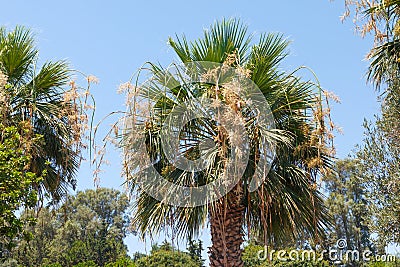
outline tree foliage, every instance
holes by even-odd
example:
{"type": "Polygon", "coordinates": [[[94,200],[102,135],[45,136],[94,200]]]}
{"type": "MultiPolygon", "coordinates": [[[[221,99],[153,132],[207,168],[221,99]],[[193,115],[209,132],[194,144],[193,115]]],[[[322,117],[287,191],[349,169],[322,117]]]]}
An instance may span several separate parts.
{"type": "Polygon", "coordinates": [[[367,75],[369,80],[380,93],[379,100],[381,104],[381,114],[377,115],[374,121],[365,121],[365,139],[359,147],[357,154],[363,169],[368,187],[368,196],[371,200],[370,207],[373,211],[373,219],[370,226],[379,236],[381,249],[389,242],[400,242],[400,207],[399,203],[400,181],[399,155],[400,149],[400,140],[399,136],[400,126],[400,28],[400,1],[396,0],[345,0],[348,7],[346,16],[350,14],[351,6],[355,6],[356,15],[363,14],[356,17],[362,19],[358,22],[363,35],[371,31],[375,37],[375,42],[368,56],[370,63],[367,75]]]}
{"type": "Polygon", "coordinates": [[[392,242],[396,243],[400,243],[400,172],[400,167],[399,148],[388,140],[386,132],[382,127],[382,121],[378,120],[375,125],[367,121],[364,123],[365,129],[365,138],[363,144],[358,150],[357,155],[362,165],[365,182],[368,186],[367,195],[369,200],[369,209],[372,215],[369,226],[374,234],[378,234],[377,243],[381,252],[386,245],[392,242]]]}
{"type": "Polygon", "coordinates": [[[328,196],[326,203],[334,220],[334,227],[329,236],[328,247],[334,247],[339,239],[346,239],[347,249],[362,251],[366,250],[373,251],[375,250],[370,239],[371,232],[369,228],[369,223],[371,219],[371,213],[369,210],[369,203],[367,193],[367,183],[359,161],[356,159],[350,159],[338,160],[336,161],[332,172],[322,178],[323,179],[328,196]]]}
{"type": "Polygon", "coordinates": [[[151,253],[147,256],[141,258],[135,262],[137,267],[168,267],[172,266],[179,267],[197,267],[201,266],[198,261],[192,259],[192,257],[188,253],[177,250],[170,244],[165,241],[162,245],[158,246],[157,245],[153,246],[151,253]]]}
{"type": "Polygon", "coordinates": [[[24,229],[25,225],[34,222],[34,216],[28,216],[20,219],[17,214],[18,210],[25,208],[33,208],[37,202],[37,193],[35,190],[35,185],[41,182],[44,174],[39,177],[36,174],[29,171],[29,167],[31,162],[30,147],[33,143],[38,141],[38,138],[31,139],[29,133],[29,129],[24,128],[23,125],[19,128],[13,127],[5,127],[0,121],[0,215],[0,260],[7,256],[7,252],[11,249],[14,239],[18,237],[20,238],[30,233],[24,229]]]}
{"type": "Polygon", "coordinates": [[[203,243],[201,240],[196,241],[190,238],[189,238],[188,242],[187,247],[188,252],[192,259],[197,263],[199,267],[203,267],[204,265],[204,259],[202,259],[203,243]]]}
{"type": "MultiPolygon", "coordinates": [[[[87,190],[83,192],[78,192],[76,196],[69,196],[64,204],[57,209],[51,210],[48,208],[43,208],[38,214],[37,224],[29,228],[34,234],[33,239],[29,241],[21,240],[17,248],[12,251],[12,257],[24,266],[39,266],[58,263],[64,266],[72,266],[84,262],[92,261],[97,265],[102,266],[127,256],[127,249],[123,241],[128,231],[129,220],[126,211],[129,203],[126,196],[114,189],[100,188],[96,190],[87,190]]],[[[26,211],[23,216],[30,216],[31,211],[26,211]]]]}

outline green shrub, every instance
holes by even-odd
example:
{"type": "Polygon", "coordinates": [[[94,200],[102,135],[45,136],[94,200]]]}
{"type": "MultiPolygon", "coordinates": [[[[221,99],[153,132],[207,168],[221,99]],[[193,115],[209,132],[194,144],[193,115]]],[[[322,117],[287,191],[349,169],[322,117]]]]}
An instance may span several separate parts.
{"type": "Polygon", "coordinates": [[[52,263],[50,264],[42,265],[42,267],[61,267],[63,266],[59,263],[52,263]]]}
{"type": "Polygon", "coordinates": [[[91,261],[87,261],[79,263],[73,266],[74,267],[98,267],[98,266],[94,261],[90,260],[91,261]]]}
{"type": "Polygon", "coordinates": [[[111,263],[106,264],[105,267],[134,267],[136,266],[133,260],[129,258],[121,258],[116,261],[111,263]]]}
{"type": "Polygon", "coordinates": [[[199,265],[191,258],[189,254],[182,252],[176,251],[158,250],[148,256],[139,259],[136,263],[136,267],[172,267],[170,266],[177,267],[198,267],[199,265]]]}
{"type": "Polygon", "coordinates": [[[374,262],[372,261],[365,265],[367,267],[396,267],[400,266],[400,260],[396,260],[395,262],[374,262]]]}
{"type": "Polygon", "coordinates": [[[255,245],[251,243],[245,247],[242,255],[242,259],[244,263],[244,266],[247,267],[259,266],[265,261],[263,260],[258,258],[258,255],[259,251],[264,251],[264,247],[259,245],[255,245]]]}
{"type": "Polygon", "coordinates": [[[19,267],[18,262],[16,260],[12,259],[8,259],[3,262],[0,262],[0,266],[3,267],[19,267]]]}

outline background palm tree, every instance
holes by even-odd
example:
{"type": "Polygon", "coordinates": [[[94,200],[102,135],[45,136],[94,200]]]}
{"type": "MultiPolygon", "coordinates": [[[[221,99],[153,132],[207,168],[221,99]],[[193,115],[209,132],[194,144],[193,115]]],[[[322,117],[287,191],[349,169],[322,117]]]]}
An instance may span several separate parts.
{"type": "MultiPolygon", "coordinates": [[[[164,154],[160,139],[161,127],[174,107],[194,98],[213,95],[215,88],[205,83],[196,83],[195,89],[187,84],[167,83],[161,82],[167,75],[170,79],[171,74],[160,66],[151,65],[151,72],[159,79],[160,83],[149,83],[141,87],[137,97],[130,93],[134,109],[128,116],[129,124],[125,124],[124,134],[121,144],[124,150],[127,181],[133,194],[137,194],[133,223],[143,235],[147,233],[154,234],[170,226],[174,235],[182,237],[194,236],[209,222],[211,227],[212,245],[209,251],[210,266],[243,266],[241,255],[245,234],[262,237],[262,241],[269,245],[279,245],[281,241],[297,239],[302,236],[316,237],[323,232],[328,220],[326,211],[316,185],[316,177],[323,168],[329,167],[330,157],[325,142],[324,115],[320,104],[322,100],[317,87],[312,83],[303,81],[292,73],[285,73],[279,69],[281,61],[286,57],[288,42],[279,34],[262,34],[257,44],[252,45],[252,36],[247,34],[247,28],[237,20],[224,20],[214,24],[211,29],[204,31],[204,37],[189,43],[185,37],[170,38],[169,43],[183,63],[206,61],[221,63],[244,71],[259,88],[270,106],[275,120],[276,129],[269,131],[262,131],[253,123],[256,112],[249,107],[238,110],[246,121],[246,129],[251,148],[248,162],[245,173],[236,186],[225,196],[214,202],[196,207],[178,207],[162,203],[147,194],[137,183],[147,172],[139,171],[141,163],[132,159],[144,157],[135,155],[138,144],[136,139],[131,137],[139,131],[146,136],[146,147],[153,166],[163,177],[178,184],[196,186],[207,184],[220,176],[225,169],[224,158],[220,153],[209,161],[207,171],[192,172],[176,169],[164,154]],[[269,173],[265,173],[266,179],[256,191],[250,193],[248,186],[260,159],[262,140],[272,138],[277,144],[277,152],[269,173]],[[139,118],[135,111],[142,100],[154,101],[154,95],[162,95],[154,105],[154,110],[146,117],[139,118]]],[[[199,156],[199,148],[205,135],[216,140],[222,135],[218,123],[208,120],[196,119],[187,124],[182,130],[179,151],[182,155],[195,158],[199,156]]],[[[238,98],[231,100],[222,93],[218,97],[223,102],[242,101],[238,98]]],[[[230,140],[216,141],[217,148],[230,145],[230,140]]],[[[234,106],[238,106],[238,102],[233,102],[234,106]]]]}
{"type": "MultiPolygon", "coordinates": [[[[6,125],[14,125],[18,126],[22,123],[29,128],[33,135],[40,135],[42,141],[35,144],[32,150],[32,161],[30,169],[39,175],[45,172],[45,179],[36,187],[43,198],[46,192],[50,194],[53,200],[59,200],[67,191],[69,187],[75,188],[76,184],[75,175],[80,162],[81,132],[77,124],[81,123],[85,118],[77,116],[83,115],[75,95],[66,100],[66,90],[71,84],[71,71],[66,61],[45,62],[41,67],[37,65],[39,52],[35,45],[33,36],[29,29],[19,26],[9,32],[4,28],[0,28],[0,71],[6,78],[7,83],[1,100],[2,113],[1,120],[6,125]]],[[[69,91],[69,95],[77,92],[74,87],[69,91]]]]}

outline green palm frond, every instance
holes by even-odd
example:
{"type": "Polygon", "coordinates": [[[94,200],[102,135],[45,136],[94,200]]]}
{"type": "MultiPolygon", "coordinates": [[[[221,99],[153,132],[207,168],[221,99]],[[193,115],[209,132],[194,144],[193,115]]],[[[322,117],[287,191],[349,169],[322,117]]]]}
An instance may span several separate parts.
{"type": "Polygon", "coordinates": [[[369,81],[373,82],[378,89],[380,85],[388,81],[389,77],[394,72],[399,72],[400,66],[400,61],[399,63],[400,55],[400,43],[398,39],[390,41],[373,49],[370,57],[371,61],[367,77],[369,81]]]}
{"type": "Polygon", "coordinates": [[[269,93],[265,90],[271,90],[276,84],[280,79],[281,74],[278,68],[280,63],[287,55],[287,49],[289,42],[284,39],[282,35],[272,34],[263,34],[260,39],[258,44],[253,46],[252,49],[248,64],[248,68],[252,71],[252,79],[263,92],[266,96],[269,93]]]}
{"type": "Polygon", "coordinates": [[[210,30],[206,30],[203,37],[189,44],[184,35],[182,38],[176,37],[176,42],[171,38],[169,39],[169,43],[183,62],[184,63],[192,61],[205,61],[223,63],[228,55],[232,54],[237,50],[240,59],[245,60],[247,56],[248,50],[251,40],[251,36],[248,36],[247,31],[247,27],[241,23],[239,19],[231,19],[227,20],[223,20],[220,22],[216,22],[210,30]]]}
{"type": "Polygon", "coordinates": [[[34,65],[38,52],[35,48],[34,39],[30,31],[24,27],[17,26],[14,31],[7,32],[5,28],[0,28],[0,59],[2,70],[9,78],[9,82],[14,85],[27,83],[26,79],[29,79],[33,72],[34,65]]]}

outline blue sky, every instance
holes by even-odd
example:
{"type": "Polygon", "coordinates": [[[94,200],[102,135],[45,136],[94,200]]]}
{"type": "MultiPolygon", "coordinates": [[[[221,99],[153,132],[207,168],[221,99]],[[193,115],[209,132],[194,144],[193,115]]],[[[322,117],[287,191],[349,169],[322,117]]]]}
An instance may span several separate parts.
{"type": "MultiPolygon", "coordinates": [[[[8,1],[0,0],[1,15],[0,25],[11,28],[17,25],[24,25],[31,28],[36,35],[41,61],[63,59],[68,60],[74,68],[88,74],[92,74],[100,78],[100,83],[92,88],[97,103],[96,120],[100,119],[112,111],[123,110],[123,96],[116,94],[118,85],[128,80],[133,73],[146,61],[159,62],[166,65],[177,59],[172,50],[167,45],[167,37],[185,33],[188,39],[198,38],[204,29],[218,19],[237,17],[249,26],[249,31],[258,34],[265,32],[280,32],[293,41],[290,47],[291,54],[283,65],[289,71],[301,65],[305,65],[313,69],[323,87],[333,92],[341,98],[342,103],[332,107],[333,120],[344,129],[344,135],[338,135],[335,141],[339,159],[347,156],[357,143],[361,143],[363,136],[363,118],[372,118],[379,108],[374,90],[366,84],[365,75],[368,63],[364,58],[372,44],[371,38],[363,39],[354,33],[354,26],[350,19],[343,24],[338,17],[344,12],[344,0],[329,1],[325,0],[287,1],[238,1],[234,0],[172,1],[109,1],[105,2],[89,0],[81,1],[74,0],[66,1],[24,1],[18,0],[8,1]]],[[[109,164],[102,175],[100,185],[122,189],[118,153],[112,150],[108,156],[109,164]]],[[[92,170],[88,164],[83,164],[78,179],[78,189],[93,188],[92,170]]],[[[126,240],[130,251],[143,250],[145,246],[136,237],[131,237],[126,240]]],[[[104,125],[103,130],[108,126],[108,122],[104,125]]]]}

